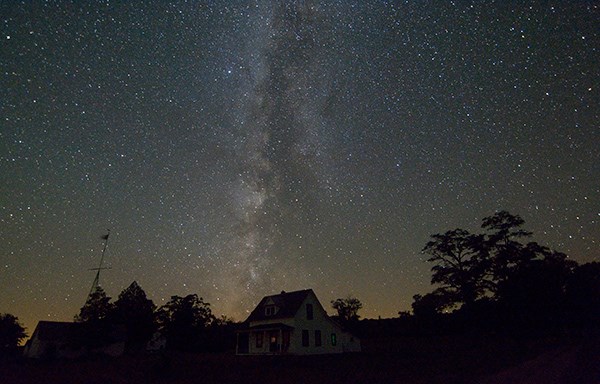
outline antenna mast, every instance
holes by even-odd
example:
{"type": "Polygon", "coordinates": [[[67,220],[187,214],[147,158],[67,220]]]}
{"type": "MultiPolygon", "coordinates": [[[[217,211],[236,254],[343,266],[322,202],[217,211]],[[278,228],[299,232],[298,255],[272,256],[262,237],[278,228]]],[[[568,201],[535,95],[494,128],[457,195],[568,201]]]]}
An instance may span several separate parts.
{"type": "Polygon", "coordinates": [[[102,270],[110,269],[110,267],[103,267],[103,262],[107,246],[110,233],[110,229],[107,229],[107,234],[102,236],[102,239],[104,239],[104,245],[100,262],[98,268],[93,268],[88,270],[93,270],[97,271],[96,275],[91,287],[88,297],[92,294],[95,289],[99,286],[99,282],[100,272],[102,270]]]}

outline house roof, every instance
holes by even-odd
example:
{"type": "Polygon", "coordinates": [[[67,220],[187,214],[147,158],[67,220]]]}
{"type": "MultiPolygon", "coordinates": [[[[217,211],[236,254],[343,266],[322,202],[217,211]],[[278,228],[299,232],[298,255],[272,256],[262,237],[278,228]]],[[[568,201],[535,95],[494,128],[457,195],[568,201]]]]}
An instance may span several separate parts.
{"type": "Polygon", "coordinates": [[[246,322],[256,321],[278,319],[293,318],[308,295],[313,293],[312,289],[306,289],[308,290],[303,290],[291,292],[283,292],[277,295],[265,296],[252,312],[247,319],[246,322]],[[266,315],[264,309],[266,304],[271,302],[279,309],[274,315],[266,315]]]}

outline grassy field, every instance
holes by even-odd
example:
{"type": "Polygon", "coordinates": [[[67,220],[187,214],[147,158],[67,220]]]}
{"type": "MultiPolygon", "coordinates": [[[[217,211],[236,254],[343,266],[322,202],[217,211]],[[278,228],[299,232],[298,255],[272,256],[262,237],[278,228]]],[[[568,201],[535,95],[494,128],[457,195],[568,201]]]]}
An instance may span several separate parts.
{"type": "Polygon", "coordinates": [[[0,382],[9,384],[52,383],[87,383],[91,384],[124,383],[263,383],[437,383],[532,383],[543,382],[547,384],[568,382],[587,383],[600,383],[600,347],[594,342],[568,343],[549,340],[535,343],[519,343],[502,340],[479,339],[475,340],[431,339],[411,339],[388,341],[371,339],[364,341],[364,353],[347,355],[239,357],[228,354],[170,354],[163,356],[127,356],[113,359],[103,358],[89,358],[70,361],[40,362],[23,361],[0,365],[0,382]],[[567,373],[575,371],[577,375],[571,382],[567,373]]]}

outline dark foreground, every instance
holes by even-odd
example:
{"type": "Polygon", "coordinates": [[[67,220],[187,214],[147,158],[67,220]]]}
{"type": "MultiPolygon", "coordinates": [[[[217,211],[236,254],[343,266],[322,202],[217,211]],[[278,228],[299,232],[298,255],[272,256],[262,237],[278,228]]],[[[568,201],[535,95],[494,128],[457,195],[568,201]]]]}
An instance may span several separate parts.
{"type": "Polygon", "coordinates": [[[507,383],[563,383],[600,384],[600,344],[597,340],[569,341],[547,340],[527,343],[502,340],[480,339],[475,340],[425,339],[414,340],[406,339],[403,343],[390,345],[383,340],[369,340],[364,347],[367,351],[359,354],[294,357],[240,357],[229,354],[176,354],[114,358],[88,358],[71,361],[37,362],[23,361],[0,364],[0,383],[87,383],[91,384],[122,383],[230,383],[404,383],[480,383],[484,384],[507,383]]]}

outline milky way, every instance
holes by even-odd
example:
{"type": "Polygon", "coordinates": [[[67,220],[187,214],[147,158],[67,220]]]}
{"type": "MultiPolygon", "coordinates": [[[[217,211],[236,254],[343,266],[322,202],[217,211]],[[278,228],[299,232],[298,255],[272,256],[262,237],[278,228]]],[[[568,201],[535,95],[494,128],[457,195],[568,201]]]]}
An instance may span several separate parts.
{"type": "Polygon", "coordinates": [[[430,269],[420,252],[431,234],[458,227],[478,232],[481,219],[503,209],[522,216],[538,242],[564,252],[581,263],[600,258],[599,9],[593,1],[522,5],[503,2],[271,1],[243,2],[199,2],[163,2],[31,3],[3,2],[0,6],[0,232],[0,312],[10,312],[22,319],[31,332],[37,320],[70,320],[83,304],[102,250],[101,236],[110,228],[111,236],[101,283],[112,298],[136,279],[158,306],[174,295],[197,293],[211,303],[215,311],[242,320],[261,296],[285,290],[313,288],[327,309],[329,301],[352,293],[364,302],[363,317],[390,316],[409,308],[414,294],[429,291],[430,269]]]}

